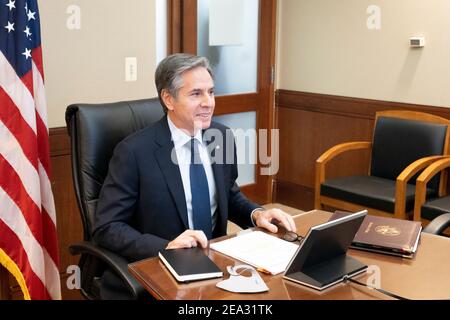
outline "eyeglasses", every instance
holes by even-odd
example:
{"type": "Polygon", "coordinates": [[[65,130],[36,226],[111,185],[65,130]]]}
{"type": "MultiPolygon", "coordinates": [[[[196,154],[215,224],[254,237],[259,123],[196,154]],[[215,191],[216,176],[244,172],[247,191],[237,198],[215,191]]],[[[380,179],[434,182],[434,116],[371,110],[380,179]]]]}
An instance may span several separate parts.
{"type": "Polygon", "coordinates": [[[297,241],[302,242],[304,238],[296,233],[292,231],[286,231],[282,237],[285,240],[289,242],[295,242],[297,241]]]}
{"type": "Polygon", "coordinates": [[[278,228],[284,230],[285,232],[282,237],[283,240],[290,242],[294,242],[299,241],[300,243],[302,242],[304,238],[296,233],[292,231],[288,231],[282,225],[279,221],[274,219],[274,220],[271,221],[271,223],[275,224],[278,228]]]}

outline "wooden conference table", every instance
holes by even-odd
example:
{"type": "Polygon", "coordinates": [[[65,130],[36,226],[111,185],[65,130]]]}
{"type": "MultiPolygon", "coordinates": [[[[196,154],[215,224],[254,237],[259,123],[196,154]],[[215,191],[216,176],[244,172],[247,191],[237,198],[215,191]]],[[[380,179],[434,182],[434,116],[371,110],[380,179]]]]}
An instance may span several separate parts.
{"type": "MultiPolygon", "coordinates": [[[[225,273],[223,278],[199,281],[186,284],[181,284],[177,282],[158,258],[152,258],[129,264],[129,271],[156,299],[185,300],[272,300],[307,299],[311,300],[324,299],[342,300],[367,299],[392,299],[374,290],[351,283],[342,283],[320,292],[281,278],[282,274],[276,276],[261,274],[269,289],[267,293],[249,294],[237,294],[225,291],[216,287],[216,283],[228,278],[226,266],[235,265],[238,261],[208,248],[204,251],[218,266],[225,273]]],[[[414,258],[410,259],[350,249],[347,254],[370,266],[375,266],[379,267],[381,279],[381,288],[409,299],[450,299],[450,238],[441,237],[428,234],[422,234],[418,249],[414,258]]],[[[332,213],[316,210],[294,216],[299,235],[305,236],[310,227],[327,221],[332,213]]],[[[356,278],[364,284],[373,274],[367,273],[356,278]]],[[[212,241],[219,241],[233,236],[226,236],[212,241]]]]}

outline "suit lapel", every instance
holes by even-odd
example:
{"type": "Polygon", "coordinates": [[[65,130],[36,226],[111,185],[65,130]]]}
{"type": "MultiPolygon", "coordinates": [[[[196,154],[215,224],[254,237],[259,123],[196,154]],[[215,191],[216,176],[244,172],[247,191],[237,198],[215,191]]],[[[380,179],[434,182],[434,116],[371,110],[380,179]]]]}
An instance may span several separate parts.
{"type": "Polygon", "coordinates": [[[156,141],[161,147],[155,151],[155,156],[157,160],[165,179],[180,216],[185,228],[189,228],[184,190],[181,176],[178,165],[173,162],[171,155],[174,147],[171,136],[166,117],[164,117],[160,122],[159,128],[157,132],[156,141]]]}

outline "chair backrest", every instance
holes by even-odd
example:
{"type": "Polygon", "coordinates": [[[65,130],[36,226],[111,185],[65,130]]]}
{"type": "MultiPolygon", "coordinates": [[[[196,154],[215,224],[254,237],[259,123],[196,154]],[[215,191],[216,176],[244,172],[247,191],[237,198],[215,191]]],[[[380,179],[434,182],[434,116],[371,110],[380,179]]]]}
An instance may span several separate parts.
{"type": "Polygon", "coordinates": [[[75,190],[83,224],[84,240],[91,241],[93,220],[100,191],[107,174],[110,159],[117,144],[131,134],[163,118],[164,112],[158,98],[140,100],[100,104],[74,104],[67,107],[66,114],[66,122],[71,140],[71,147],[72,171],[75,190]]]}
{"type": "MultiPolygon", "coordinates": [[[[395,180],[400,173],[410,164],[419,159],[428,156],[448,154],[449,120],[436,116],[424,113],[408,111],[386,111],[377,113],[373,141],[371,165],[371,175],[383,178],[395,180]]],[[[435,190],[439,190],[439,177],[437,177],[430,182],[428,186],[435,190]]],[[[415,177],[409,183],[415,183],[415,177]]]]}

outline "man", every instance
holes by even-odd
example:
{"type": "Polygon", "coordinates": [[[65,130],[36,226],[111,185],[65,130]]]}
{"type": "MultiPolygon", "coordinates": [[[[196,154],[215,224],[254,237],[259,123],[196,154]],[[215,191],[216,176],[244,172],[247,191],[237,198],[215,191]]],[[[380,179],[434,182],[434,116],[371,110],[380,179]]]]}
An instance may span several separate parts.
{"type": "MultiPolygon", "coordinates": [[[[277,226],[271,223],[275,218],[288,230],[297,231],[292,217],[278,209],[266,210],[248,200],[240,191],[235,182],[238,175],[235,155],[227,157],[235,149],[233,137],[227,134],[227,127],[211,121],[215,105],[212,73],[207,59],[186,54],[175,54],[164,59],[157,68],[155,78],[158,95],[167,115],[155,124],[140,131],[119,143],[110,162],[108,175],[101,191],[94,223],[94,239],[100,245],[132,261],[155,256],[163,249],[189,248],[194,246],[207,247],[208,239],[225,235],[228,218],[244,228],[255,225],[277,233],[277,226]],[[205,138],[214,130],[217,139],[211,152],[208,146],[212,143],[205,138]],[[231,163],[226,162],[231,158],[231,163]]],[[[113,274],[105,273],[102,279],[102,298],[125,297],[114,293],[120,289],[113,274]]]]}

